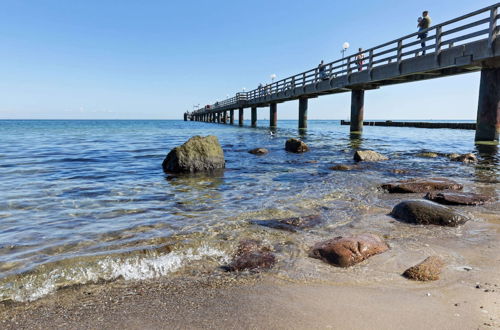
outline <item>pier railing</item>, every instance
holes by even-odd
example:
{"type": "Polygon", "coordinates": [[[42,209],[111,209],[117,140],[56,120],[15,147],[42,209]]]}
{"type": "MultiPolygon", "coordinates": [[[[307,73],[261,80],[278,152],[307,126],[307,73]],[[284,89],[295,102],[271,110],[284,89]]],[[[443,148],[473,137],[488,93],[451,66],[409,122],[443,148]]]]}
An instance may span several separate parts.
{"type": "Polygon", "coordinates": [[[326,80],[345,78],[354,72],[369,71],[376,67],[393,63],[399,63],[404,60],[421,55],[424,53],[438,55],[442,49],[449,48],[480,40],[488,40],[489,47],[493,49],[495,40],[500,28],[496,23],[500,17],[498,10],[500,2],[493,5],[431,27],[382,44],[325,64],[323,71],[318,67],[257,88],[247,92],[241,92],[232,97],[214,104],[204,109],[198,110],[198,112],[207,112],[216,111],[220,108],[235,107],[256,103],[261,99],[267,96],[288,90],[313,84],[326,80]],[[428,35],[423,40],[418,37],[423,34],[428,35]],[[425,47],[421,47],[422,42],[426,43],[425,47]]]}

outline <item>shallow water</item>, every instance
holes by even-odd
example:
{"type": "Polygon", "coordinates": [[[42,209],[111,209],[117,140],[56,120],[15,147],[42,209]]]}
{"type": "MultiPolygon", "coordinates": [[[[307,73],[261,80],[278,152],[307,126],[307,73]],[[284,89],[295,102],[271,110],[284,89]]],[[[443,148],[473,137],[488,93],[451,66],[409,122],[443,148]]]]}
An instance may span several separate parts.
{"type": "MultiPolygon", "coordinates": [[[[248,220],[280,218],[320,213],[325,221],[322,225],[307,232],[304,237],[327,237],[346,224],[361,223],[373,207],[388,209],[394,205],[394,199],[377,190],[377,185],[387,180],[418,176],[438,176],[451,177],[466,184],[466,190],[498,195],[500,154],[497,146],[474,146],[474,131],[441,129],[366,127],[362,137],[349,134],[347,126],[340,126],[338,121],[310,121],[307,133],[298,132],[296,121],[279,121],[274,136],[270,136],[266,121],[259,122],[257,129],[194,122],[172,121],[19,121],[0,121],[0,301],[8,299],[23,301],[36,299],[62,286],[120,278],[135,279],[162,276],[185,269],[213,268],[227,261],[237,241],[245,237],[259,237],[271,244],[281,242],[283,259],[292,260],[302,254],[297,246],[306,243],[293,234],[258,228],[248,220]],[[212,177],[202,175],[174,177],[163,174],[161,164],[168,151],[194,135],[217,135],[225,152],[227,167],[224,172],[212,177]],[[361,171],[338,172],[327,169],[335,163],[350,163],[355,149],[373,149],[390,157],[388,162],[371,164],[361,171]],[[475,152],[480,160],[478,165],[466,165],[449,161],[447,157],[422,158],[415,155],[423,151],[446,153],[475,152]],[[286,153],[284,148],[285,139],[298,136],[310,146],[311,152],[299,155],[286,153]],[[255,146],[270,149],[269,155],[257,157],[246,152],[255,146]],[[394,175],[390,169],[410,170],[407,175],[394,175]]],[[[483,212],[497,212],[487,206],[477,209],[483,212]]]]}

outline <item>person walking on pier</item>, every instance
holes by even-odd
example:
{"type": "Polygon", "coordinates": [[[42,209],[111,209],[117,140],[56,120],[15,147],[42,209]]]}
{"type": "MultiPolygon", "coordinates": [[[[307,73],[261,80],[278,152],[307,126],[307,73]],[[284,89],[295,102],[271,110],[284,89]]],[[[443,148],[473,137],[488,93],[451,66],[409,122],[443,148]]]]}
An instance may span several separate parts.
{"type": "Polygon", "coordinates": [[[356,57],[356,62],[358,70],[358,72],[361,72],[363,69],[364,61],[365,55],[364,57],[363,49],[361,48],[358,49],[359,54],[356,57]]]}
{"type": "Polygon", "coordinates": [[[326,71],[326,65],[325,67],[324,62],[322,59],[319,65],[318,64],[318,68],[319,76],[320,80],[325,80],[326,78],[326,74],[325,69],[326,71]]]}
{"type": "MultiPolygon", "coordinates": [[[[429,15],[428,11],[423,11],[421,19],[419,18],[417,27],[419,28],[418,32],[425,30],[429,28],[431,24],[431,19],[429,15]]],[[[422,33],[418,34],[418,39],[421,39],[421,43],[422,51],[423,49],[422,55],[426,55],[426,48],[425,50],[426,44],[426,39],[428,35],[427,31],[422,33]]]]}

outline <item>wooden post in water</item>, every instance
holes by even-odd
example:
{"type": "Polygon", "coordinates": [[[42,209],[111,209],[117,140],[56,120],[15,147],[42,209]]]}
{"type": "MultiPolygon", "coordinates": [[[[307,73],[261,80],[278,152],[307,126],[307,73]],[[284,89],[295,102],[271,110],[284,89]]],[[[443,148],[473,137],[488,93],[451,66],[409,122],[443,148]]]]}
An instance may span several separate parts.
{"type": "Polygon", "coordinates": [[[270,127],[277,127],[277,103],[271,103],[270,106],[270,127]]]}
{"type": "Polygon", "coordinates": [[[243,126],[244,114],[244,108],[239,108],[239,126],[243,126]]]}
{"type": "Polygon", "coordinates": [[[481,71],[480,87],[477,117],[477,124],[475,138],[476,141],[499,141],[500,127],[500,68],[483,68],[481,71]]]}
{"type": "Polygon", "coordinates": [[[234,125],[234,111],[232,108],[230,111],[230,124],[233,125],[234,125]]]}
{"type": "Polygon", "coordinates": [[[257,125],[257,109],[256,107],[252,107],[251,110],[251,127],[256,127],[257,125]]]}
{"type": "Polygon", "coordinates": [[[363,129],[364,105],[364,95],[365,91],[360,89],[361,90],[352,90],[351,101],[351,115],[350,132],[361,132],[363,129]]]}
{"type": "Polygon", "coordinates": [[[299,111],[298,128],[301,129],[306,129],[307,127],[307,117],[308,103],[308,99],[306,98],[299,98],[299,111]]]}

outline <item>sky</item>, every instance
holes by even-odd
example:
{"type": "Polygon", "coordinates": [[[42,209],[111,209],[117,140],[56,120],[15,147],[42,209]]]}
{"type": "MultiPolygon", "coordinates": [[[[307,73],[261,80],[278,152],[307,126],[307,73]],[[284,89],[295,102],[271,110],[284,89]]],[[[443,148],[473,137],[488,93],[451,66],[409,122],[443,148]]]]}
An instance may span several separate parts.
{"type": "MultiPolygon", "coordinates": [[[[101,0],[70,1],[58,0],[0,0],[0,119],[181,119],[183,113],[197,105],[209,104],[233,95],[245,88],[250,91],[260,83],[269,83],[271,74],[276,74],[279,79],[316,67],[320,60],[332,61],[341,57],[340,51],[345,40],[351,44],[351,53],[359,47],[368,48],[414,32],[417,18],[423,10],[429,10],[434,24],[442,22],[495,3],[482,0],[433,0],[411,1],[389,0],[368,1],[264,0],[245,1],[101,0]]],[[[365,92],[365,119],[476,119],[479,85],[479,72],[464,75],[391,86],[365,92]]],[[[350,111],[350,93],[344,93],[310,99],[308,119],[348,119],[350,111]]],[[[278,119],[297,119],[298,101],[278,104],[278,119]]],[[[259,119],[269,118],[268,110],[260,108],[259,119]]]]}

